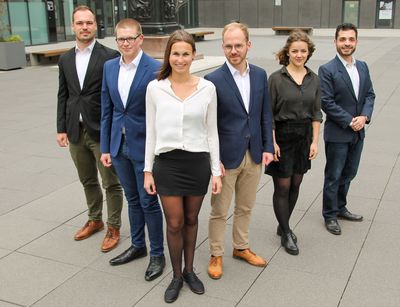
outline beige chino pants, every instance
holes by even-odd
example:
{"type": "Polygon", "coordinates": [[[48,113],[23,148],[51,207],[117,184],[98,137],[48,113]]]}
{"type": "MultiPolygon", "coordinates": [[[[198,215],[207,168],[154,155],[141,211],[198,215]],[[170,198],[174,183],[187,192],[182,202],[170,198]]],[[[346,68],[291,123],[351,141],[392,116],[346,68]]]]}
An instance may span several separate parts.
{"type": "Polygon", "coordinates": [[[212,207],[209,220],[209,246],[210,254],[214,256],[222,256],[224,253],[224,239],[227,216],[234,193],[235,195],[235,205],[233,215],[232,244],[234,249],[244,249],[249,248],[249,228],[251,217],[251,211],[254,206],[256,197],[256,193],[259,182],[261,176],[262,164],[255,164],[248,150],[245,156],[238,168],[226,170],[226,174],[222,179],[222,192],[218,195],[212,195],[211,202],[212,207]]]}

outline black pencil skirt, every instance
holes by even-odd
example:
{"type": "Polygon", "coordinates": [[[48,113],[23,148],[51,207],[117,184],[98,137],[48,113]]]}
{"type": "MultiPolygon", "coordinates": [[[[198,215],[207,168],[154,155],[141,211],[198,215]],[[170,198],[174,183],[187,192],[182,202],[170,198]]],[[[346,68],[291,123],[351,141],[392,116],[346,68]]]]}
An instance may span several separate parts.
{"type": "Polygon", "coordinates": [[[210,156],[208,152],[190,152],[182,150],[174,150],[169,152],[163,153],[155,157],[153,168],[153,175],[155,182],[157,193],[162,196],[198,196],[205,195],[207,192],[211,174],[210,160],[210,156]]]}
{"type": "Polygon", "coordinates": [[[265,170],[265,173],[275,177],[284,178],[290,177],[294,174],[305,174],[311,167],[311,162],[309,159],[309,153],[312,140],[312,124],[310,120],[300,120],[298,121],[281,121],[275,123],[275,135],[276,141],[280,148],[280,152],[281,156],[278,162],[273,162],[268,165],[265,170]]]}

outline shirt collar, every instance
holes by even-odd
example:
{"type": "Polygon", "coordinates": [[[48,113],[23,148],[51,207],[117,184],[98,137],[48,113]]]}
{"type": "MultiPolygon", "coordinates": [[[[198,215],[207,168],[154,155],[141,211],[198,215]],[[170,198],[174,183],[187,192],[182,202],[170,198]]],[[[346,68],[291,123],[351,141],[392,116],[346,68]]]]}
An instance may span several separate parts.
{"type": "Polygon", "coordinates": [[[82,50],[79,49],[77,44],[76,43],[75,50],[76,53],[81,52],[85,52],[87,50],[91,53],[93,49],[96,42],[95,38],[90,45],[82,50]]]}
{"type": "Polygon", "coordinates": [[[230,71],[233,76],[236,74],[239,74],[240,76],[244,76],[248,74],[250,69],[249,64],[246,60],[246,70],[244,74],[242,75],[241,75],[239,70],[238,70],[229,63],[229,61],[226,61],[226,63],[230,71]]]}
{"type": "Polygon", "coordinates": [[[338,52],[337,55],[339,59],[346,68],[349,65],[353,66],[354,64],[355,66],[356,60],[354,56],[352,56],[352,63],[350,64],[345,60],[343,58],[338,52]]]}
{"type": "Polygon", "coordinates": [[[138,67],[139,64],[142,56],[143,55],[143,51],[141,49],[140,51],[136,57],[131,61],[133,62],[128,63],[124,63],[123,60],[123,55],[121,55],[120,60],[119,62],[120,66],[125,66],[123,67],[129,68],[138,67]]]}

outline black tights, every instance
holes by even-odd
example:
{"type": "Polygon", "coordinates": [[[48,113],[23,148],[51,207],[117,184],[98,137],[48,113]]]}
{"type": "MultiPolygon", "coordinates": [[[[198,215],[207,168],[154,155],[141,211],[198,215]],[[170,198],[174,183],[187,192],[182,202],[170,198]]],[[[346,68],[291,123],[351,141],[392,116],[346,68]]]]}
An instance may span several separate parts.
{"type": "Polygon", "coordinates": [[[184,256],[185,268],[186,272],[192,272],[193,268],[194,254],[196,243],[198,227],[198,215],[203,201],[204,195],[202,196],[160,196],[167,225],[167,240],[174,277],[178,278],[182,276],[182,252],[184,256]]]}
{"type": "Polygon", "coordinates": [[[274,211],[277,219],[281,228],[284,233],[288,233],[290,231],[289,222],[290,217],[293,211],[296,204],[298,198],[300,185],[303,178],[303,174],[295,174],[290,177],[286,178],[273,177],[274,186],[273,203],[274,211]]]}

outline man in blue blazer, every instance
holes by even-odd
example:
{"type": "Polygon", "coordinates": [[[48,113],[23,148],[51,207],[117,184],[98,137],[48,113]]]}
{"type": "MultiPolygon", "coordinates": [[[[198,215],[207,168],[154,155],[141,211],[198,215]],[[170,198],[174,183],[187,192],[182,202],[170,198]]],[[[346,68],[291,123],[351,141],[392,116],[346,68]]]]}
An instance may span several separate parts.
{"type": "Polygon", "coordinates": [[[249,228],[252,209],[255,203],[256,193],[262,170],[262,164],[267,165],[273,160],[272,116],[268,93],[266,72],[261,68],[248,64],[246,57],[251,45],[247,26],[240,23],[232,23],[225,26],[223,33],[223,48],[227,61],[222,67],[204,77],[213,82],[216,87],[218,102],[218,129],[219,133],[221,166],[223,177],[223,185],[221,194],[212,196],[211,202],[212,208],[209,221],[209,245],[211,257],[208,268],[208,273],[211,278],[218,279],[222,276],[222,257],[224,253],[224,235],[228,211],[234,193],[235,195],[235,205],[233,223],[233,256],[256,266],[264,266],[268,263],[249,249],[249,228]]]}
{"type": "Polygon", "coordinates": [[[361,156],[365,134],[365,124],[370,122],[373,110],[375,96],[368,68],[366,63],[355,59],[353,55],[356,49],[358,32],[356,27],[352,24],[342,24],[337,27],[335,35],[335,43],[338,55],[332,60],[319,68],[319,75],[321,82],[321,89],[322,93],[321,102],[322,109],[326,114],[324,133],[326,162],[323,195],[323,215],[327,230],[333,234],[340,235],[341,231],[337,218],[353,221],[362,221],[363,216],[351,213],[347,208],[347,194],[352,180],[356,176],[361,156]]]}
{"type": "Polygon", "coordinates": [[[161,209],[156,195],[148,195],[144,189],[144,163],[146,127],[145,120],[145,96],[148,83],[154,79],[160,67],[160,63],[143,53],[141,47],[144,39],[140,25],[135,19],[123,19],[116,26],[116,41],[122,56],[106,62],[104,66],[102,93],[101,97],[102,103],[101,130],[100,148],[102,153],[101,160],[106,167],[113,165],[123,187],[128,204],[128,211],[131,233],[131,246],[120,255],[110,260],[110,265],[119,265],[147,255],[147,251],[145,239],[145,224],[148,230],[150,245],[150,262],[145,274],[145,279],[149,281],[154,279],[161,275],[165,264],[163,245],[163,222],[161,209]]]}

